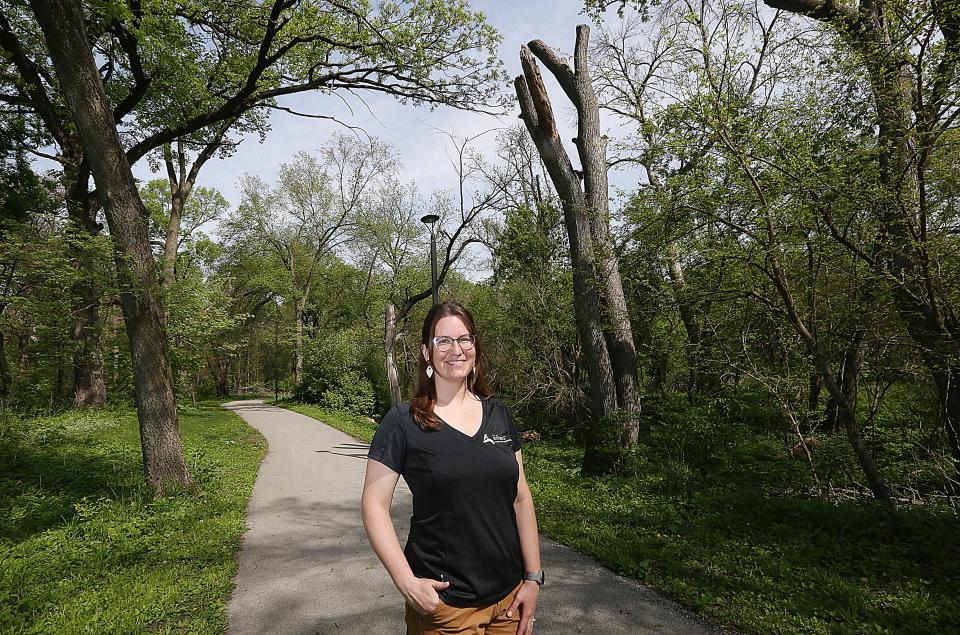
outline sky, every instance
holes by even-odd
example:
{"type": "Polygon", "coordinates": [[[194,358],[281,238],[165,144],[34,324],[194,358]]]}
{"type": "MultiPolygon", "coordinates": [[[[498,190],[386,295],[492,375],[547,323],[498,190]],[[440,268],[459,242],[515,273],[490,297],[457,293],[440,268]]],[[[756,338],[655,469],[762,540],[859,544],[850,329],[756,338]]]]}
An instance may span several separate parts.
{"type": "MultiPolygon", "coordinates": [[[[290,98],[280,104],[298,111],[331,115],[352,126],[359,126],[372,136],[391,143],[398,151],[402,164],[401,181],[416,181],[419,192],[427,196],[438,190],[454,189],[457,177],[448,157],[453,147],[444,132],[460,137],[470,137],[486,131],[516,125],[520,107],[513,107],[507,116],[500,117],[439,107],[432,111],[427,108],[400,104],[387,95],[371,93],[364,96],[365,104],[348,96],[350,108],[337,96],[311,93],[290,98]]],[[[299,117],[275,110],[270,119],[271,128],[263,144],[255,134],[245,138],[232,157],[208,161],[200,173],[197,185],[218,189],[234,207],[240,202],[238,181],[245,174],[258,175],[268,183],[274,183],[280,166],[301,151],[315,153],[337,131],[348,132],[344,127],[332,121],[299,117]]],[[[571,0],[534,0],[530,1],[473,0],[470,7],[482,12],[503,37],[499,53],[512,79],[520,73],[519,51],[521,44],[539,38],[558,51],[569,55],[573,51],[576,25],[590,21],[582,12],[583,2],[571,0]]],[[[575,111],[549,73],[542,69],[561,129],[561,137],[567,144],[575,135],[575,111]]],[[[489,132],[475,142],[473,147],[489,155],[493,151],[496,132],[489,132]]],[[[134,166],[135,177],[144,181],[165,176],[161,173],[151,173],[145,160],[134,166]]],[[[575,149],[568,147],[572,160],[577,164],[575,149]]],[[[512,85],[505,88],[513,95],[512,85]]]]}

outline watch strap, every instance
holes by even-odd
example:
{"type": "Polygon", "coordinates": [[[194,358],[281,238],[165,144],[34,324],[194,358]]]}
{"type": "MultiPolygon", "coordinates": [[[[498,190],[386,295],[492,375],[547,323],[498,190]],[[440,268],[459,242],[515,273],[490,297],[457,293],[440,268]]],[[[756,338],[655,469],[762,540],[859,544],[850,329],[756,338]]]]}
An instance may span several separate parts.
{"type": "Polygon", "coordinates": [[[525,573],[524,578],[525,581],[531,581],[535,582],[541,586],[545,583],[545,578],[544,571],[540,570],[539,572],[533,573],[525,573]]]}

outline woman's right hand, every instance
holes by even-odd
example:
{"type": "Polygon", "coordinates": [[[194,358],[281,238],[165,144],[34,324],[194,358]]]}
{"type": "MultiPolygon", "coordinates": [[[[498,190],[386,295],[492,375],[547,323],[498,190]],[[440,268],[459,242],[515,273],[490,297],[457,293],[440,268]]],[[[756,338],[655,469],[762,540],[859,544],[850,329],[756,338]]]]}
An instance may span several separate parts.
{"type": "Polygon", "coordinates": [[[441,601],[437,591],[446,589],[450,583],[446,581],[439,581],[426,578],[414,578],[400,590],[406,601],[421,615],[427,615],[435,611],[441,601]]]}

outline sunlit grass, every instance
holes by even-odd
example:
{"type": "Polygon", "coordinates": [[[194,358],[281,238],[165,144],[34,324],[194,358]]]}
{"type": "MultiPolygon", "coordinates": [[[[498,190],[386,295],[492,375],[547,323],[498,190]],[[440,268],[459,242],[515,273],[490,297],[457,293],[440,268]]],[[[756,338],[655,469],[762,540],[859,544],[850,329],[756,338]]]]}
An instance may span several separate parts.
{"type": "Polygon", "coordinates": [[[233,414],[210,402],[182,410],[180,421],[186,458],[200,490],[153,501],[144,483],[136,415],[130,411],[72,411],[56,417],[23,419],[5,415],[0,424],[0,539],[0,633],[219,633],[225,629],[225,609],[236,568],[235,554],[245,527],[245,509],[266,445],[260,436],[233,414]]]}

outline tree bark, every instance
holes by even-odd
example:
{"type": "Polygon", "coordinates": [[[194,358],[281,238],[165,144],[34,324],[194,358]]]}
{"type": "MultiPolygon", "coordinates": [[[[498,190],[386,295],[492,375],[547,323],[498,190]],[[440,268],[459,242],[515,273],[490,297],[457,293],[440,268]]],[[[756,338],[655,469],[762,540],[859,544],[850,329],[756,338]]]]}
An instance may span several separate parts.
{"type": "MultiPolygon", "coordinates": [[[[73,337],[75,344],[73,359],[74,383],[73,406],[104,407],[107,403],[107,397],[105,377],[105,365],[102,347],[100,318],[99,314],[100,302],[98,290],[92,282],[87,281],[79,283],[73,290],[78,297],[74,317],[73,337]]],[[[82,271],[91,271],[86,268],[82,271]]]]}
{"type": "Polygon", "coordinates": [[[705,362],[705,354],[702,333],[702,318],[690,299],[685,280],[678,247],[674,240],[670,240],[666,246],[667,268],[674,296],[687,337],[688,344],[687,349],[689,394],[691,395],[704,387],[714,387],[720,382],[709,376],[704,366],[705,362]]]}
{"type": "Polygon", "coordinates": [[[73,406],[104,407],[107,403],[107,395],[104,368],[104,358],[101,339],[100,309],[100,291],[96,283],[96,259],[87,243],[100,233],[101,227],[96,221],[96,207],[88,193],[89,167],[83,159],[83,151],[78,140],[72,135],[61,152],[65,166],[62,176],[70,228],[76,237],[70,244],[71,258],[79,270],[87,273],[86,279],[80,281],[73,286],[73,311],[74,321],[72,335],[75,345],[73,356],[74,380],[73,406]]]}
{"type": "Polygon", "coordinates": [[[155,265],[149,242],[148,215],[141,200],[116,128],[90,48],[84,22],[82,6],[75,0],[32,0],[31,5],[46,40],[65,99],[71,110],[85,155],[88,159],[107,218],[115,247],[117,274],[121,287],[120,299],[129,340],[146,481],[156,496],[162,496],[173,488],[191,486],[192,482],[186,467],[179,432],[177,411],[155,271],[155,265]]]}
{"type": "Polygon", "coordinates": [[[10,395],[11,379],[8,362],[6,357],[5,338],[5,334],[0,329],[0,407],[6,407],[10,395]]]}
{"type": "Polygon", "coordinates": [[[384,341],[386,370],[389,384],[392,404],[397,406],[401,401],[401,394],[395,357],[396,327],[395,307],[392,302],[387,302],[385,314],[385,336],[384,341]]]}
{"type": "Polygon", "coordinates": [[[303,342],[304,320],[306,297],[301,297],[296,299],[295,304],[295,343],[294,378],[295,384],[299,386],[303,379],[304,359],[304,346],[303,342]]]}
{"type": "Polygon", "coordinates": [[[586,447],[582,468],[586,476],[616,471],[619,461],[619,448],[622,429],[611,432],[610,428],[616,418],[617,396],[615,380],[600,317],[602,313],[597,284],[592,233],[587,212],[587,201],[573,168],[559,138],[551,105],[537,65],[529,48],[523,45],[521,52],[523,75],[517,77],[514,83],[521,109],[521,116],[537,147],[561,201],[569,242],[573,275],[575,317],[590,380],[592,412],[587,432],[586,447]]]}
{"type": "MultiPolygon", "coordinates": [[[[858,328],[853,335],[843,355],[839,380],[840,389],[851,408],[855,411],[857,402],[860,376],[863,367],[865,330],[858,328]]],[[[848,428],[848,422],[844,420],[845,412],[839,405],[837,399],[831,396],[828,401],[826,408],[825,428],[831,432],[848,428]]]]}
{"type": "Polygon", "coordinates": [[[578,135],[575,141],[583,173],[583,191],[593,244],[595,269],[600,290],[604,332],[615,383],[618,407],[624,412],[621,445],[628,447],[636,442],[638,437],[641,407],[636,361],[636,350],[617,260],[609,228],[609,194],[607,171],[607,137],[601,133],[598,98],[594,89],[587,60],[590,28],[582,24],[577,26],[573,69],[559,59],[555,53],[540,40],[531,41],[529,48],[551,71],[578,112],[578,135]]]}

